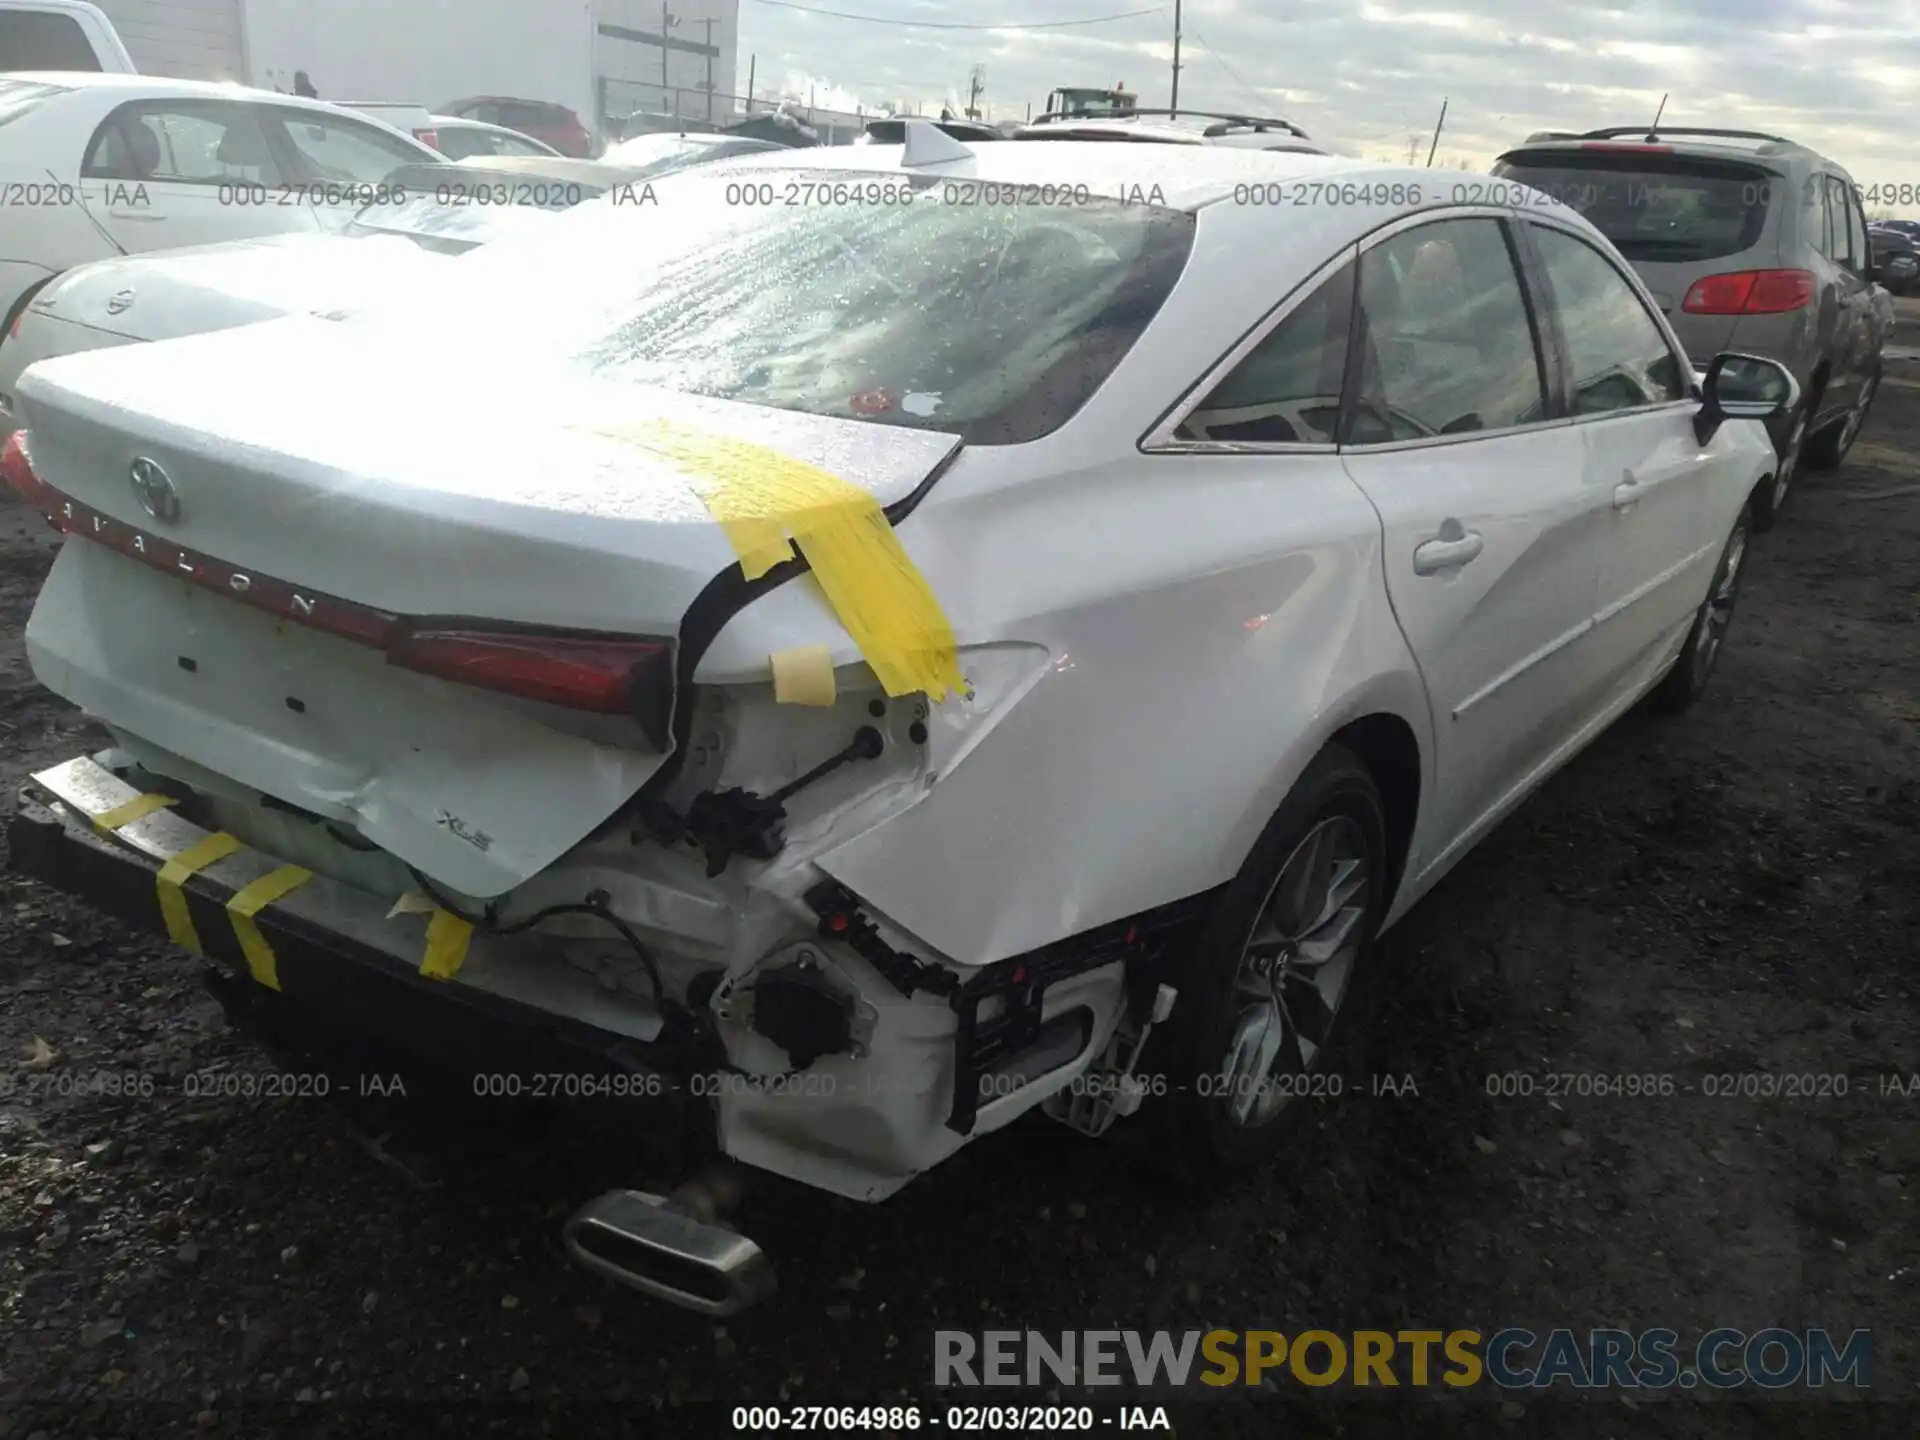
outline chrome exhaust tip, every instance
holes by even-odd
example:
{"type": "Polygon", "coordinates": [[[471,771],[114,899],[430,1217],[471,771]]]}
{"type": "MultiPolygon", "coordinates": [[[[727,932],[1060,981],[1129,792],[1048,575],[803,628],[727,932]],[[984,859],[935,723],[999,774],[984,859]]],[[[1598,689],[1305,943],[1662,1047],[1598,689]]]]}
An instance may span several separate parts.
{"type": "Polygon", "coordinates": [[[751,1240],[673,1207],[669,1198],[633,1190],[612,1190],[585,1204],[564,1223],[563,1240],[573,1261],[622,1285],[708,1316],[729,1317],[767,1298],[776,1288],[775,1273],[765,1253],[751,1240]]]}

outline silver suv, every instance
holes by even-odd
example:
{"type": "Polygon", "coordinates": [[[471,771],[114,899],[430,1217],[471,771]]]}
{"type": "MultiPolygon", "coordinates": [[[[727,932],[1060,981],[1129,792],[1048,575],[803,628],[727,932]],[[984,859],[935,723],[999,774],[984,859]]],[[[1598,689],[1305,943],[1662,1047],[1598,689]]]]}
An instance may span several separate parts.
{"type": "Polygon", "coordinates": [[[1780,360],[1800,383],[1804,402],[1774,434],[1782,458],[1774,484],[1755,500],[1754,529],[1771,528],[1800,463],[1822,470],[1839,466],[1860,431],[1880,381],[1882,348],[1893,328],[1893,298],[1878,285],[1857,186],[1842,167],[1812,150],[1777,136],[1738,130],[1626,126],[1580,133],[1542,132],[1499,158],[1492,173],[1522,182],[1578,211],[1605,233],[1651,288],[1698,370],[1723,350],[1780,360]]]}

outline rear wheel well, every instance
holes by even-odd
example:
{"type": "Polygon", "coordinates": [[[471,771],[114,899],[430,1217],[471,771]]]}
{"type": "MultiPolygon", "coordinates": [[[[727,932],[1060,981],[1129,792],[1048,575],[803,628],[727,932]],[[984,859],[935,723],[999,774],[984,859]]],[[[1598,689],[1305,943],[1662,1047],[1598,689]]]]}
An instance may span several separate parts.
{"type": "Polygon", "coordinates": [[[46,277],[28,286],[16,299],[12,305],[0,319],[0,343],[4,343],[10,333],[14,321],[32,302],[39,292],[60,276],[56,274],[46,277]]]}
{"type": "Polygon", "coordinates": [[[1831,364],[1830,358],[1822,358],[1809,377],[1805,399],[1810,425],[1830,376],[1831,364]]]}
{"type": "Polygon", "coordinates": [[[1396,892],[1404,873],[1416,821],[1420,797],[1421,769],[1418,743],[1412,728],[1396,714],[1376,713],[1351,722],[1330,738],[1331,742],[1347,748],[1366,766],[1379,790],[1385,813],[1390,874],[1389,893],[1396,892]]]}

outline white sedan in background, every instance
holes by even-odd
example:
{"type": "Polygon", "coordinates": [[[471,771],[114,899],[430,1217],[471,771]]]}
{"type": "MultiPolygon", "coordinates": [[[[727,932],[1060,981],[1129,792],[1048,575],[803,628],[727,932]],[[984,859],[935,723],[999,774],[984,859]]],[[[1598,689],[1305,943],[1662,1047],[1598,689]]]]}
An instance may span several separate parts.
{"type": "MultiPolygon", "coordinates": [[[[1,472],[67,536],[25,632],[35,677],[109,726],[116,744],[33,775],[9,830],[12,865],[218,959],[230,1005],[280,1035],[329,1033],[478,1068],[592,1072],[700,1151],[871,1202],[1036,1106],[1092,1136],[1125,1123],[1195,1171],[1232,1175],[1282,1152],[1288,1123],[1331,1094],[1379,957],[1370,944],[1535,788],[1646,694],[1681,709],[1708,683],[1735,607],[1753,496],[1776,462],[1762,422],[1797,402],[1793,379],[1770,361],[1718,356],[1701,382],[1635,273],[1591,225],[1560,205],[1472,203],[1436,172],[1318,155],[1078,141],[966,147],[913,120],[906,145],[798,150],[660,181],[656,208],[592,207],[532,243],[480,249],[430,294],[326,324],[305,317],[35,366],[1,472]],[[850,203],[729,205],[745,186],[850,203]]],[[[765,1294],[765,1256],[715,1223],[706,1202],[616,1191],[587,1203],[565,1230],[576,1259],[640,1289],[721,1314],[765,1294]]]]}
{"type": "Polygon", "coordinates": [[[336,233],[299,233],[131,256],[77,267],[38,289],[0,335],[0,441],[14,429],[15,396],[21,376],[33,364],[64,354],[219,330],[292,314],[338,315],[407,290],[439,271],[439,258],[545,228],[557,214],[687,167],[736,154],[781,149],[768,141],[734,140],[722,146],[684,146],[677,137],[654,136],[625,154],[629,163],[535,156],[476,157],[462,162],[403,166],[381,181],[389,196],[369,203],[336,233]]]}
{"type": "Polygon", "coordinates": [[[241,87],[132,74],[19,72],[0,75],[0,334],[6,330],[38,289],[69,268],[117,256],[282,234],[324,232],[346,226],[396,167],[443,159],[437,152],[389,127],[322,102],[241,87]]]}
{"type": "Polygon", "coordinates": [[[479,157],[561,157],[561,152],[539,140],[502,126],[453,116],[435,115],[432,119],[436,148],[450,160],[459,161],[479,157]]]}

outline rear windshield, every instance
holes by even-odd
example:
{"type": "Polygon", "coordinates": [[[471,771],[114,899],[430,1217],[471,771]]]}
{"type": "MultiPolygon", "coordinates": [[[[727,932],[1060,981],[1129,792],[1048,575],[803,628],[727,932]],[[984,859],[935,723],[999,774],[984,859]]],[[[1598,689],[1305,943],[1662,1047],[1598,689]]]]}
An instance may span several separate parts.
{"type": "Polygon", "coordinates": [[[430,333],[430,343],[512,355],[523,385],[559,370],[796,411],[958,433],[971,444],[1022,443],[1050,432],[1074,415],[1130,349],[1170,293],[1191,248],[1194,221],[1187,213],[1097,197],[1076,206],[984,205],[934,176],[727,167],[689,172],[655,184],[652,203],[618,203],[622,190],[554,219],[547,233],[488,246],[459,261],[457,279],[425,288],[409,303],[366,311],[356,323],[430,333]]]}
{"type": "Polygon", "coordinates": [[[1785,193],[1785,179],[1757,166],[1691,157],[1601,151],[1542,154],[1501,159],[1492,172],[1537,188],[1586,217],[1630,260],[1685,263],[1726,257],[1751,248],[1760,240],[1773,199],[1785,193]]]}
{"type": "Polygon", "coordinates": [[[102,68],[88,37],[73,17],[58,13],[14,10],[0,10],[0,71],[54,71],[97,72],[102,68]]]}
{"type": "MultiPolygon", "coordinates": [[[[51,98],[66,92],[66,88],[43,83],[0,77],[0,125],[4,125],[29,113],[51,98]]],[[[0,17],[8,12],[0,11],[0,17]]]]}

